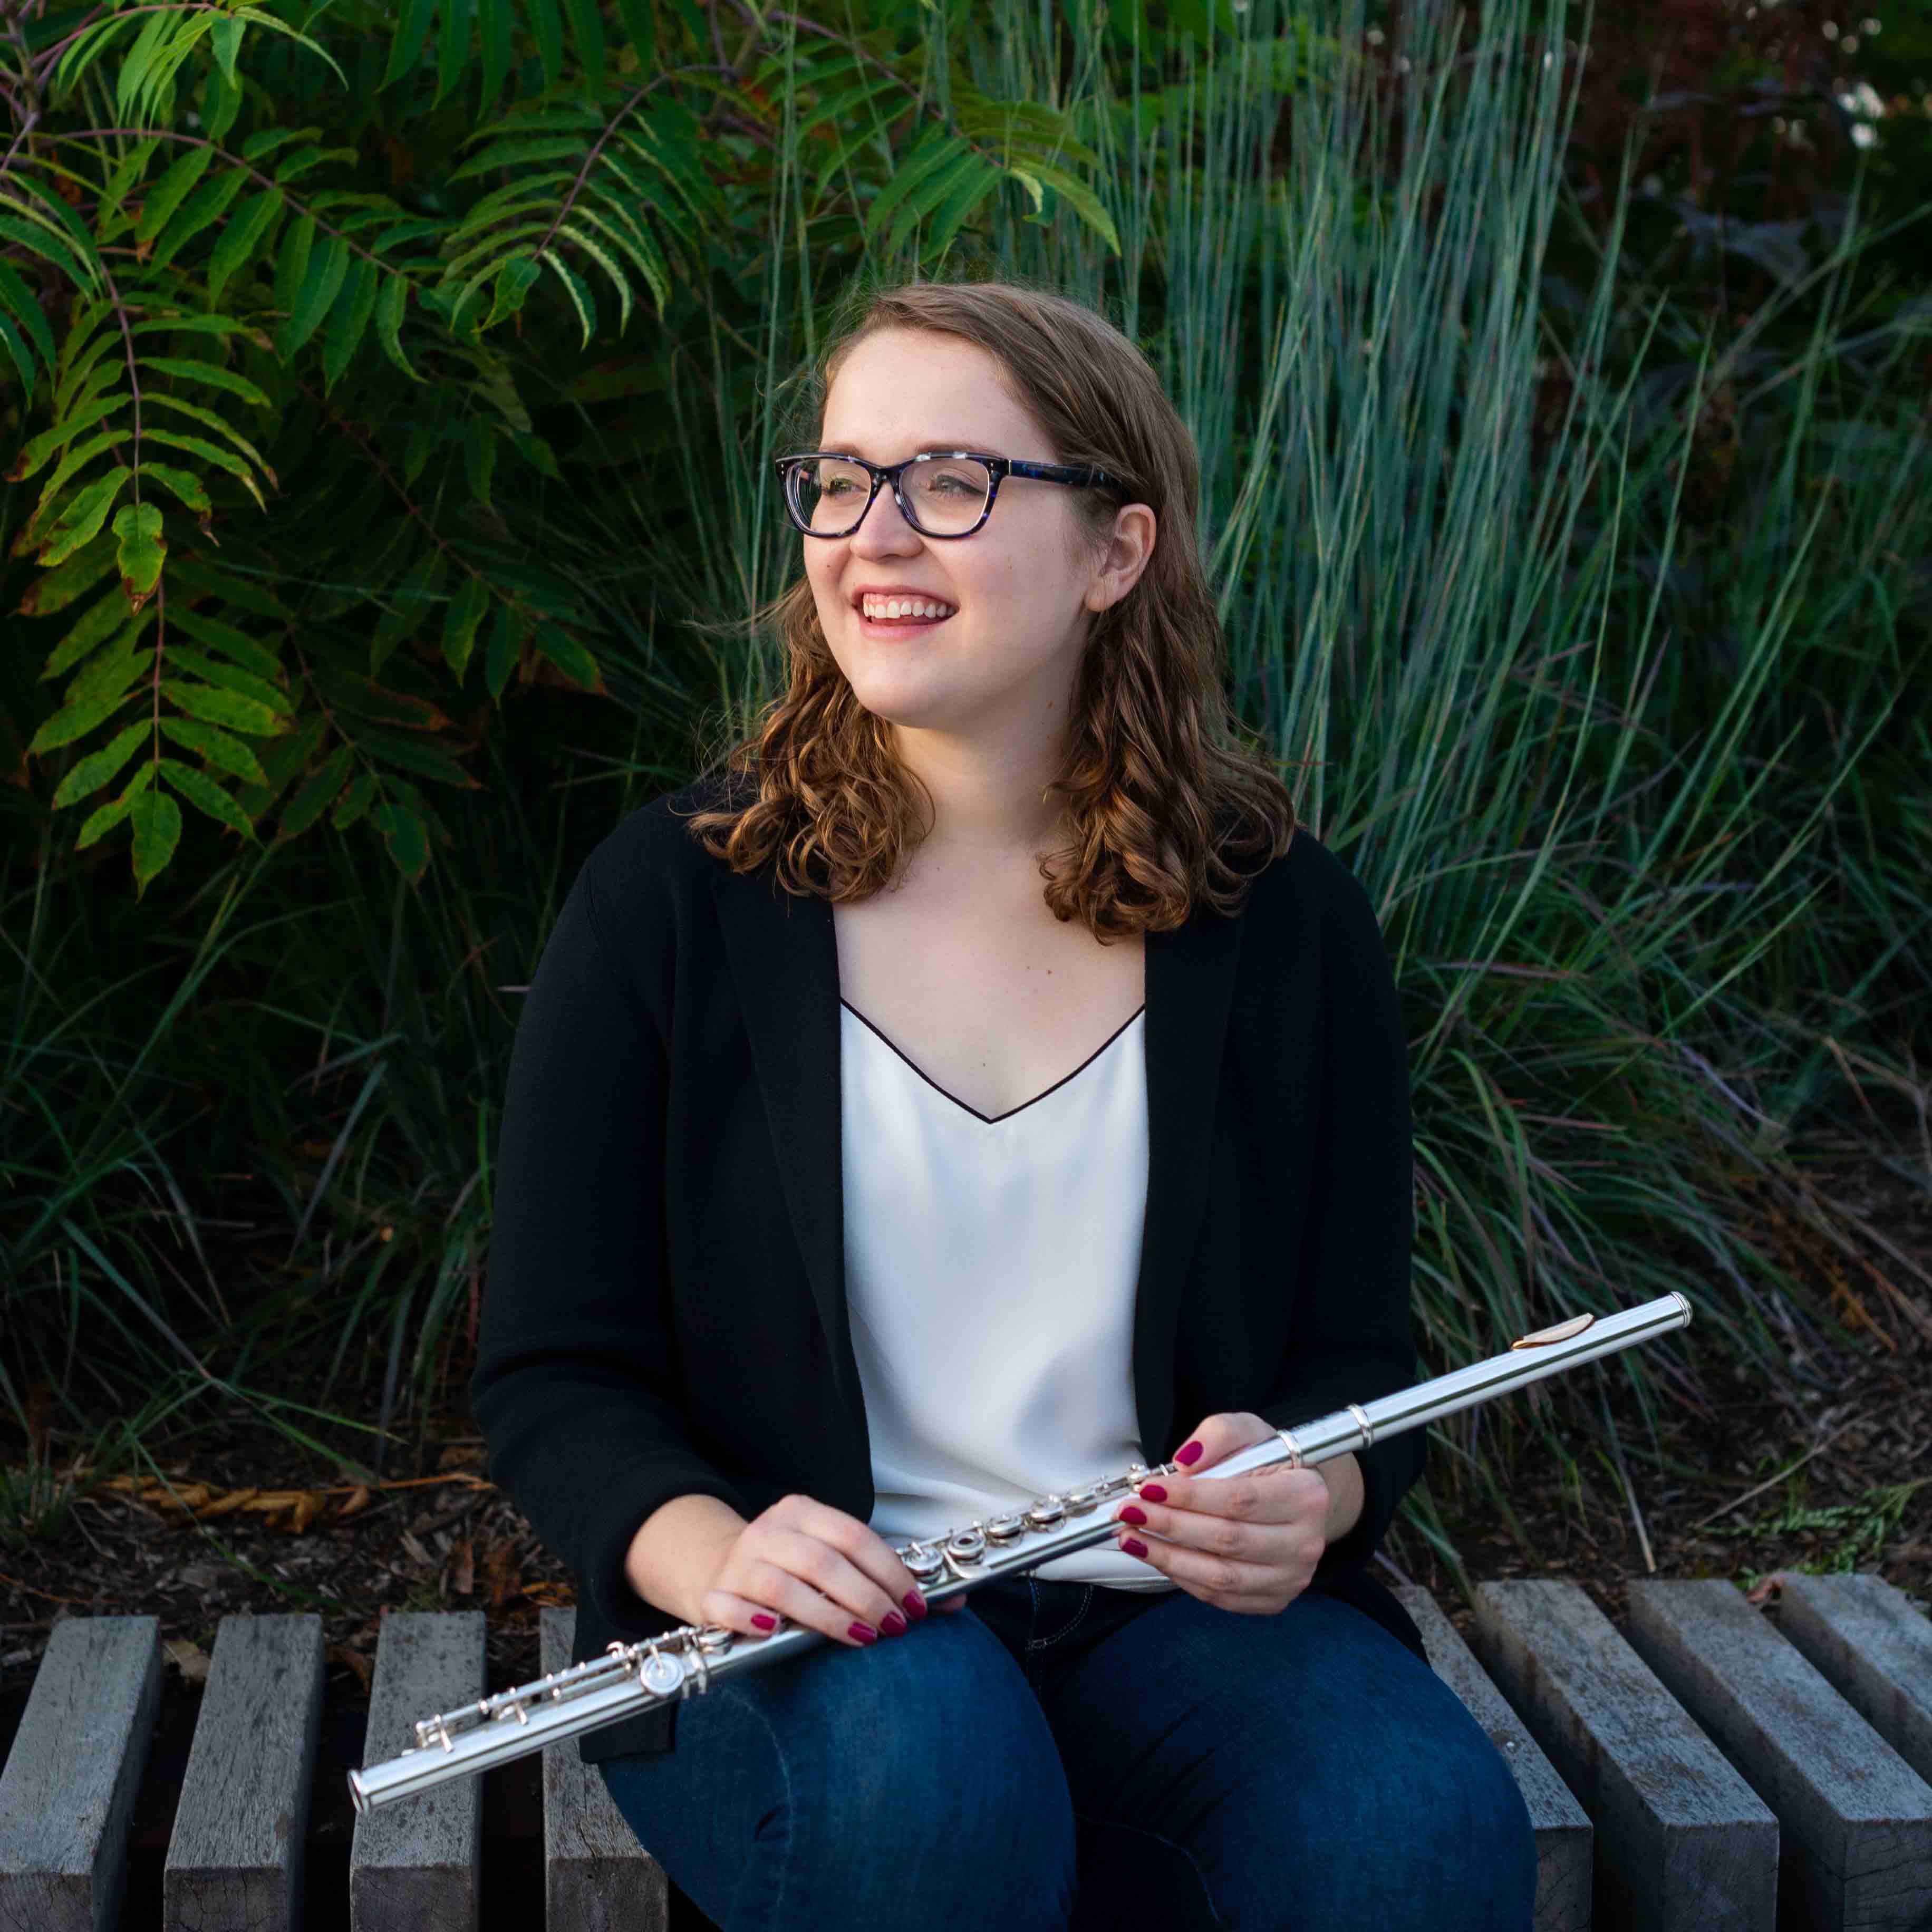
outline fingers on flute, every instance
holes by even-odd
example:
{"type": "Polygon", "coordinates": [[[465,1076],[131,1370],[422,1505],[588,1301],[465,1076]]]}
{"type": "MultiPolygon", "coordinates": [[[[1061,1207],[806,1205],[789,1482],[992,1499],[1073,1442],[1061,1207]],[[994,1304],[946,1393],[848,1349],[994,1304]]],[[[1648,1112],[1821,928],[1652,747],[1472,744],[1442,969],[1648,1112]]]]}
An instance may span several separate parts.
{"type": "Polygon", "coordinates": [[[726,1591],[712,1589],[700,1600],[700,1620],[747,1636],[761,1636],[773,1634],[780,1622],[778,1614],[766,1606],[726,1591]]]}
{"type": "Polygon", "coordinates": [[[886,1585],[871,1573],[862,1551],[855,1556],[831,1544],[800,1538],[796,1561],[788,1567],[768,1563],[761,1579],[760,1597],[785,1609],[786,1613],[839,1641],[863,1646],[877,1641],[879,1636],[901,1634],[907,1627],[907,1612],[897,1606],[886,1585]]]}
{"type": "Polygon", "coordinates": [[[849,1647],[859,1648],[875,1640],[854,1635],[853,1628],[861,1622],[847,1610],[800,1583],[793,1588],[780,1586],[770,1592],[772,1601],[756,1600],[715,1590],[704,1599],[707,1611],[714,1602],[724,1606],[729,1615],[711,1615],[709,1619],[748,1636],[771,1636],[788,1624],[806,1628],[849,1647]]]}
{"type": "Polygon", "coordinates": [[[774,1606],[787,1618],[849,1646],[866,1647],[884,1636],[901,1635],[909,1628],[909,1612],[894,1606],[889,1595],[861,1571],[853,1571],[854,1589],[839,1597],[795,1575],[772,1567],[759,1583],[761,1603],[752,1606],[769,1615],[774,1606]]]}

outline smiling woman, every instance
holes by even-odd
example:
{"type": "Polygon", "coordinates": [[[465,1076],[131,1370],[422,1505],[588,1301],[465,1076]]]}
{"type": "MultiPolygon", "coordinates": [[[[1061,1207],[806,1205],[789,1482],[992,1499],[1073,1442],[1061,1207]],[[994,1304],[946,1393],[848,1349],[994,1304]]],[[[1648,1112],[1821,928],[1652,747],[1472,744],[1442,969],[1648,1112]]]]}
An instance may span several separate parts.
{"type": "Polygon", "coordinates": [[[1404,1033],[1378,922],[1361,886],[1304,830],[1269,765],[1234,748],[1220,633],[1196,548],[1193,442],[1138,349],[1100,315],[1046,290],[925,283],[878,293],[824,358],[812,409],[775,466],[804,568],[771,610],[789,651],[790,686],[720,771],[629,816],[586,860],[530,987],[513,1053],[472,1402],[498,1480],[580,1580],[574,1663],[616,1641],[706,1623],[753,1637],[796,1622],[831,1642],[715,1694],[584,1734],[580,1744],[640,1839],[714,1921],[734,1927],[888,1923],[912,1902],[972,1896],[973,1916],[1017,1928],[1142,1923],[1339,1928],[1508,1932],[1529,1924],[1537,1865],[1526,1804],[1503,1757],[1427,1662],[1415,1624],[1366,1569],[1424,1457],[1419,1430],[1307,1468],[1195,1480],[1270,1432],[1409,1386],[1412,1167],[1404,1033]],[[907,1558],[1134,1462],[1176,1466],[1122,1500],[1114,1539],[926,1606],[907,1558]]]}
{"type": "Polygon", "coordinates": [[[866,898],[902,874],[915,848],[988,862],[1051,850],[1043,904],[1106,940],[1174,927],[1201,902],[1232,912],[1254,868],[1284,853],[1295,825],[1292,800],[1227,703],[1224,644],[1196,543],[1200,472],[1194,442],[1142,353],[1102,315],[1056,292],[1006,282],[916,284],[872,292],[808,372],[776,476],[803,551],[804,573],[748,621],[784,643],[789,686],[725,761],[732,774],[758,776],[751,803],[692,820],[708,851],[742,872],[774,861],[791,890],[824,892],[836,903],[866,898]],[[868,592],[941,601],[952,614],[930,628],[907,630],[875,620],[861,600],[868,592]],[[970,739],[1000,745],[997,774],[960,752],[970,739]]]}

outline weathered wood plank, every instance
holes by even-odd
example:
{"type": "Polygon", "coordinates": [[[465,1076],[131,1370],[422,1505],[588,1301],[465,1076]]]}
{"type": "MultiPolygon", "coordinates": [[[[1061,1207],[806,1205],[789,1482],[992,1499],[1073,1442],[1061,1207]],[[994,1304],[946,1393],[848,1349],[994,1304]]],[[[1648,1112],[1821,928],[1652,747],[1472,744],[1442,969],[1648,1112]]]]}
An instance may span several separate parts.
{"type": "Polygon", "coordinates": [[[55,1623],[0,1780],[0,1932],[114,1932],[125,1894],[128,1828],[152,1739],[162,1683],[158,1618],[150,1616],[68,1618],[55,1623]]]}
{"type": "Polygon", "coordinates": [[[1775,1625],[1923,1779],[1932,1784],[1932,1619],[1914,1607],[1904,1593],[1875,1574],[1814,1576],[1786,1572],[1774,1612],[1775,1625]]]}
{"type": "Polygon", "coordinates": [[[224,1616],[218,1627],[164,1870],[164,1932],[292,1932],[300,1925],[307,1820],[321,1716],[325,1666],[322,1618],[312,1613],[224,1616]]]}
{"type": "Polygon", "coordinates": [[[1783,1922],[1814,1932],[1911,1932],[1932,1924],[1932,1790],[1727,1580],[1637,1580],[1629,1586],[1629,1642],[1774,1813],[1780,1826],[1780,1892],[1783,1922]]]}
{"type": "MultiPolygon", "coordinates": [[[[542,1752],[547,1932],[667,1932],[669,1906],[668,1879],[658,1862],[644,1849],[614,1803],[597,1767],[581,1763],[576,1737],[545,1746],[542,1752]]],[[[544,1608],[540,1615],[540,1673],[546,1675],[568,1666],[574,1633],[574,1606],[544,1608]]]]}
{"type": "MultiPolygon", "coordinates": [[[[460,1778],[356,1816],[350,1856],[350,1932],[476,1932],[480,1874],[482,1776],[460,1778]]],[[[415,1745],[414,1723],[478,1702],[485,1690],[485,1623],[482,1612],[391,1613],[381,1621],[363,1763],[372,1766],[415,1745]]]]}
{"type": "Polygon", "coordinates": [[[1599,1932],[1767,1932],[1776,1920],[1778,1825],[1774,1815],[1578,1586],[1564,1581],[1526,1580],[1480,1582],[1476,1588],[1476,1654],[1590,1815],[1594,1827],[1593,1920],[1599,1932]]]}
{"type": "Polygon", "coordinates": [[[1491,1682],[1461,1636],[1425,1588],[1408,1584],[1394,1590],[1418,1627],[1432,1667],[1455,1693],[1504,1756],[1519,1784],[1534,1830],[1539,1876],[1533,1922],[1534,1932],[1590,1932],[1593,1829],[1589,1818],[1524,1725],[1491,1682]]]}

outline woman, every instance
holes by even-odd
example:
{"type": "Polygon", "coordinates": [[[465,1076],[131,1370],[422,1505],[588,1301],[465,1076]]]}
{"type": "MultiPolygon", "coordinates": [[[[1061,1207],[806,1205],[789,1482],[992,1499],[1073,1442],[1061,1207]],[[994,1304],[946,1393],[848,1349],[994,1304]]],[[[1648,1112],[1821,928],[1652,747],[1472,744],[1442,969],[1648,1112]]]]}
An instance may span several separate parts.
{"type": "Polygon", "coordinates": [[[815,1629],[828,1644],[580,1739],[639,1840],[724,1932],[923,1920],[948,1926],[1524,1928],[1536,1869],[1528,1815],[1503,1757],[1427,1664],[1414,1624],[1366,1568],[1423,1459],[1419,1432],[1319,1465],[1216,1482],[1195,1477],[1271,1430],[1410,1385],[1411,1141],[1403,1040],[1382,936],[1360,886],[1305,830],[1267,766],[1232,748],[1218,629],[1195,542],[1198,466],[1191,439],[1138,350],[1092,310],[1042,290],[992,283],[911,285],[878,294],[822,359],[803,444],[778,466],[805,573],[772,610],[790,652],[790,688],[722,772],[630,815],[583,866],[533,980],[512,1057],[473,1405],[499,1480],[579,1582],[574,1659],[685,1624],[815,1629]],[[1120,1507],[1116,1540],[927,1609],[896,1548],[1140,1461],[1186,1469],[1120,1507]]]}

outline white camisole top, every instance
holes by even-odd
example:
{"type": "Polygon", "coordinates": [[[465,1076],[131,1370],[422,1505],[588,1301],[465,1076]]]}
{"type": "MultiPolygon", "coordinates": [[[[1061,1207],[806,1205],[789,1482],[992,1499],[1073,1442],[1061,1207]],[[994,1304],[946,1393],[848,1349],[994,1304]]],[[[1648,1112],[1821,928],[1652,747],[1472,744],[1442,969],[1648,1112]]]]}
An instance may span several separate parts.
{"type": "MultiPolygon", "coordinates": [[[[1148,1150],[1144,1006],[1082,1065],[1034,1100],[995,1118],[986,1117],[939,1088],[855,1009],[841,1000],[841,1070],[846,1286],[852,1339],[866,1407],[876,1498],[869,1525],[890,1544],[901,1544],[1026,1505],[1040,1496],[1119,1474],[1143,1455],[1134,1400],[1131,1346],[1146,1202],[1148,1150]]],[[[1036,1566],[1038,1578],[1153,1592],[1178,1586],[1108,1542],[1036,1566]]]]}

